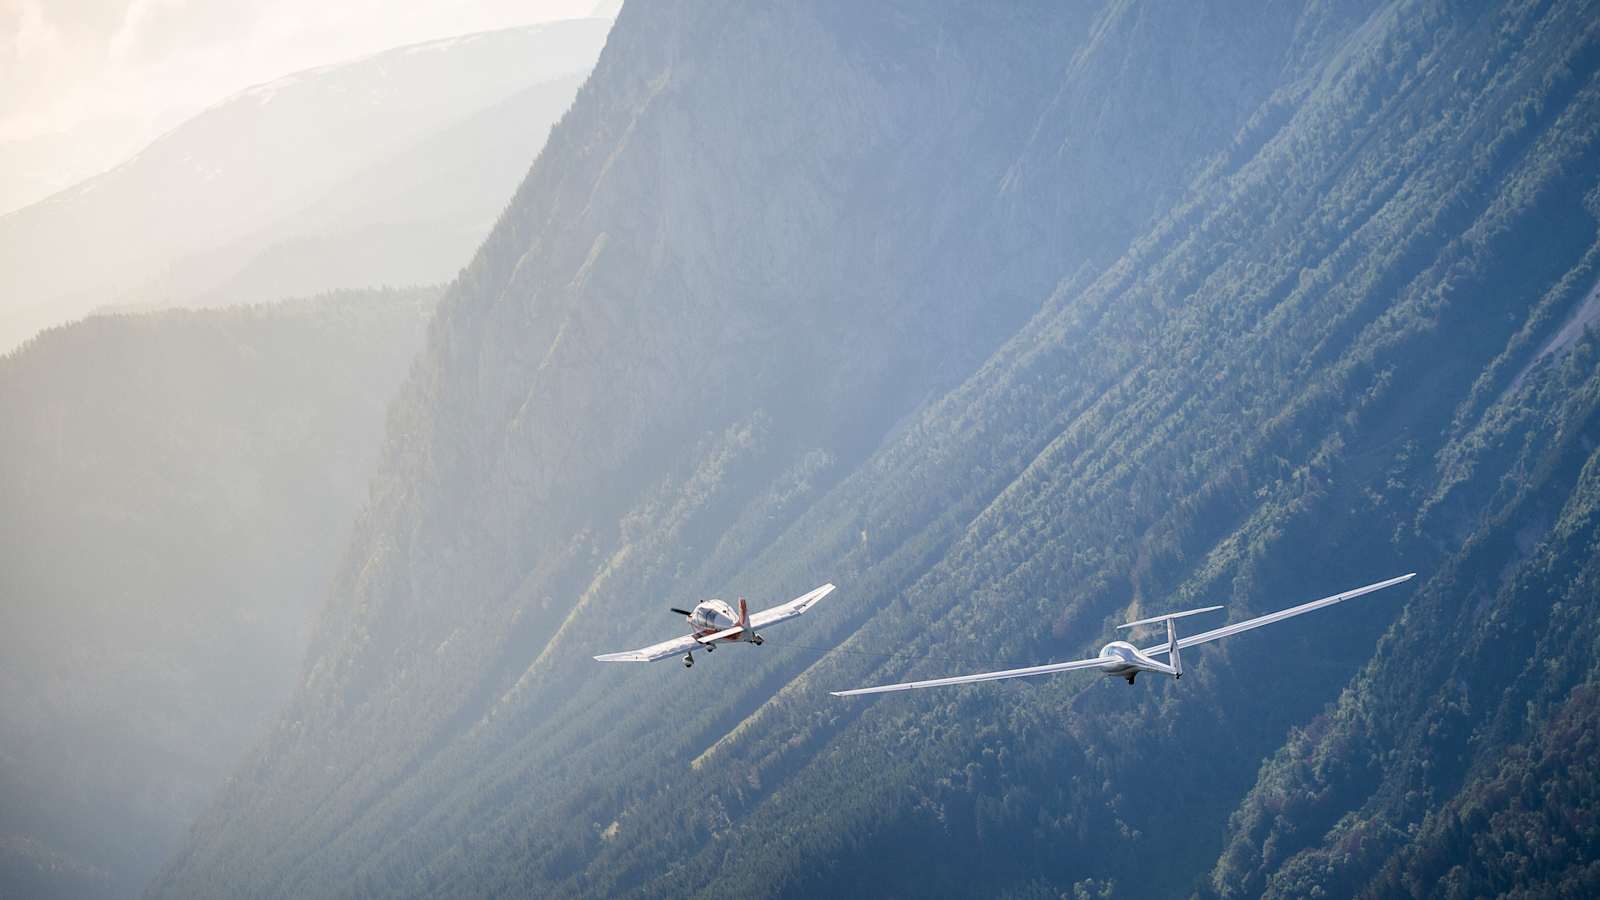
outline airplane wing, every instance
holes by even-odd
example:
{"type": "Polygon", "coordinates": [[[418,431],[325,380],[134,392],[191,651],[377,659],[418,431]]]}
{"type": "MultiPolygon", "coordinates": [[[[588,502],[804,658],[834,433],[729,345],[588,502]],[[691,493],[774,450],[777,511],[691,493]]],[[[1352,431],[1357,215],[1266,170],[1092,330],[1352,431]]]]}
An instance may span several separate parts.
{"type": "Polygon", "coordinates": [[[649,662],[684,653],[702,646],[698,638],[692,635],[688,635],[652,645],[637,650],[598,655],[593,658],[603,662],[649,662]]]}
{"type": "Polygon", "coordinates": [[[800,615],[835,589],[835,585],[829,583],[815,589],[800,597],[786,603],[750,615],[750,627],[759,628],[779,623],[800,615]]]}
{"type": "Polygon", "coordinates": [[[891,692],[958,684],[1007,679],[1096,667],[1108,660],[1101,657],[971,675],[951,677],[842,691],[830,692],[835,696],[851,696],[865,694],[891,692]]]}
{"type": "MultiPolygon", "coordinates": [[[[1416,573],[1401,576],[1365,586],[1255,618],[1179,639],[1177,645],[1180,650],[1226,637],[1274,623],[1392,586],[1410,580],[1416,573]]],[[[1167,643],[1161,644],[1140,650],[1143,654],[1151,656],[1168,653],[1167,643]]]]}

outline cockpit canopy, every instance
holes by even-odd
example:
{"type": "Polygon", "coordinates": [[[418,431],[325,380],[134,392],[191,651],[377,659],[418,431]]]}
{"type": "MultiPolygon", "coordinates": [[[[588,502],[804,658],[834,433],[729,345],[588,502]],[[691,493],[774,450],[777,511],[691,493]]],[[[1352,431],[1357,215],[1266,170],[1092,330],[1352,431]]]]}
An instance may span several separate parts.
{"type": "Polygon", "coordinates": [[[729,604],[719,599],[711,599],[701,603],[695,608],[693,617],[696,622],[704,626],[721,628],[730,627],[738,621],[737,615],[729,604]]]}
{"type": "Polygon", "coordinates": [[[1129,643],[1122,641],[1115,641],[1107,644],[1101,650],[1099,655],[1103,657],[1118,657],[1131,662],[1135,660],[1137,655],[1137,649],[1129,643]]]}

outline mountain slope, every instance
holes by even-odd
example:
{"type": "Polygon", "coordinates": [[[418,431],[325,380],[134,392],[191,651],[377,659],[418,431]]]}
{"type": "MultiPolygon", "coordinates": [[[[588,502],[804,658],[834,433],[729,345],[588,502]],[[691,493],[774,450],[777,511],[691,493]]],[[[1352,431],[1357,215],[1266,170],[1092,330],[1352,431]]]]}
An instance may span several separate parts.
{"type": "MultiPolygon", "coordinates": [[[[1584,823],[1595,766],[1573,733],[1590,717],[1596,683],[1593,619],[1600,434],[1600,381],[1592,336],[1528,388],[1501,401],[1463,432],[1444,455],[1452,469],[1484,473],[1455,482],[1434,501],[1455,504],[1470,486],[1498,486],[1481,525],[1442,565],[1433,589],[1420,598],[1334,707],[1291,740],[1266,766],[1232,822],[1230,840],[1212,876],[1212,889],[1224,895],[1302,896],[1311,891],[1382,896],[1401,892],[1436,895],[1572,892],[1593,884],[1595,835],[1584,823]]],[[[1428,504],[1418,524],[1437,516],[1438,504],[1428,504]]]]}
{"type": "Polygon", "coordinates": [[[188,296],[195,306],[264,301],[274,297],[299,296],[369,281],[396,285],[440,283],[452,277],[486,235],[511,188],[519,182],[546,139],[549,130],[569,106],[586,72],[539,82],[483,110],[443,126],[407,148],[355,174],[304,209],[220,251],[183,266],[143,293],[188,296]]]}
{"type": "Polygon", "coordinates": [[[0,306],[0,350],[8,349],[40,329],[106,305],[179,305],[204,294],[231,302],[252,302],[340,288],[436,282],[450,277],[492,223],[605,41],[610,20],[582,19],[466,36],[391,50],[343,64],[303,72],[243,91],[166,133],[127,162],[66,191],[0,218],[0,282],[8,291],[0,306]],[[412,195],[405,219],[362,188],[374,168],[384,173],[390,195],[412,195]],[[462,144],[473,146],[482,165],[440,189],[441,171],[462,173],[462,144]],[[292,283],[250,277],[249,266],[272,270],[287,263],[303,270],[292,283]],[[351,245],[363,251],[355,278],[341,256],[351,245]],[[481,113],[509,104],[490,120],[501,127],[486,134],[481,113]],[[322,240],[346,243],[314,253],[303,245],[322,240]],[[397,239],[403,252],[387,252],[384,241],[397,239]]]}
{"type": "MultiPolygon", "coordinates": [[[[1346,686],[1360,692],[1381,638],[1448,589],[1453,557],[1472,535],[1517,512],[1502,485],[1541,491],[1577,516],[1592,495],[1577,466],[1519,464],[1583,445],[1594,356],[1587,338],[1525,370],[1588,296],[1596,251],[1597,71],[1591,3],[1511,4],[1492,10],[1377,2],[1242,11],[1211,3],[1156,17],[1137,5],[1025,12],[961,4],[860,9],[627,6],[594,73],[500,224],[452,290],[398,415],[379,485],[290,710],[152,890],[153,895],[533,894],[1161,895],[1261,887],[1278,863],[1233,882],[1217,858],[1248,861],[1261,758],[1288,753],[1346,686]],[[1180,684],[1068,678],[842,703],[827,688],[1092,652],[1115,624],[1145,611],[1226,601],[1237,618],[1414,568],[1420,586],[1258,639],[1207,647],[1180,684]],[[671,633],[664,607],[727,591],[784,600],[825,579],[842,589],[802,621],[687,672],[596,666],[588,656],[671,633]],[[1472,465],[1478,422],[1504,422],[1511,455],[1472,465]]],[[[1354,884],[1424,863],[1379,856],[1354,884]]]]}
{"type": "Polygon", "coordinates": [[[96,317],[48,332],[0,361],[0,536],[0,892],[10,896],[127,896],[138,891],[290,692],[315,617],[377,457],[385,408],[419,347],[438,289],[358,293],[224,311],[96,317]]]}

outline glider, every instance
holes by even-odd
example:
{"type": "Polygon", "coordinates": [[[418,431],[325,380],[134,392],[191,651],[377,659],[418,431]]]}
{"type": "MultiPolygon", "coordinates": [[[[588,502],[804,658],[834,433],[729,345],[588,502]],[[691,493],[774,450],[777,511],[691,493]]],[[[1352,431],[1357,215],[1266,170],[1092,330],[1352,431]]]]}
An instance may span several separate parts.
{"type": "Polygon", "coordinates": [[[753,614],[749,613],[745,598],[739,598],[737,614],[725,600],[713,599],[701,602],[691,611],[671,608],[672,612],[685,616],[692,634],[631,651],[598,655],[593,658],[603,662],[651,662],[681,653],[685,668],[693,665],[693,651],[702,647],[708,652],[713,651],[719,642],[745,642],[760,646],[765,640],[756,629],[776,624],[797,617],[834,590],[836,585],[829,583],[787,603],[753,614]]]}
{"type": "Polygon", "coordinates": [[[1140,649],[1125,641],[1114,641],[1105,645],[1097,657],[1024,668],[832,692],[836,697],[899,691],[1031,676],[1083,669],[1097,669],[1107,677],[1123,677],[1131,686],[1139,672],[1154,672],[1180,678],[1183,671],[1180,655],[1181,650],[1268,625],[1386,588],[1410,580],[1417,573],[1410,573],[1251,619],[1182,638],[1178,637],[1175,620],[1221,609],[1217,606],[1172,613],[1139,620],[1122,625],[1119,629],[1165,623],[1167,642],[1140,649]],[[1166,656],[1166,661],[1157,660],[1157,656],[1166,656]]]}

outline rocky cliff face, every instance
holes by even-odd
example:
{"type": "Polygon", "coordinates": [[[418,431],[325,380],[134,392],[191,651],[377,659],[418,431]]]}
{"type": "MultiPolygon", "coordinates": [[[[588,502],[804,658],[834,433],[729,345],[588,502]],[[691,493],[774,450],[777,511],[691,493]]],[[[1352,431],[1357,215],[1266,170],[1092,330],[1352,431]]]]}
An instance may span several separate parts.
{"type": "MultiPolygon", "coordinates": [[[[1056,681],[846,705],[823,690],[886,678],[1083,653],[1133,611],[1227,599],[1237,617],[1414,567],[1429,573],[1416,602],[1449,593],[1446,571],[1462,540],[1513,512],[1499,483],[1543,479],[1553,498],[1588,496],[1574,469],[1533,465],[1561,435],[1587,433],[1588,343],[1553,356],[1508,390],[1592,284],[1596,108],[1592,10],[1580,3],[1470,10],[1407,2],[1241,10],[1222,4],[1025,11],[977,5],[659,5],[625,7],[597,68],[497,227],[448,294],[392,426],[385,464],[328,609],[297,699],[152,893],[320,894],[972,892],[978,871],[986,893],[1257,891],[1283,863],[1257,788],[1338,697],[1385,663],[1372,649],[1408,598],[1207,655],[1178,686],[1056,681]],[[664,607],[723,592],[783,600],[825,579],[842,591],[766,647],[687,672],[598,669],[588,655],[670,633],[664,607]],[[1489,432],[1523,452],[1472,461],[1489,432]]],[[[1331,841],[1336,803],[1305,820],[1304,848],[1331,841]]],[[[1384,856],[1340,875],[1376,884],[1384,856]]]]}

